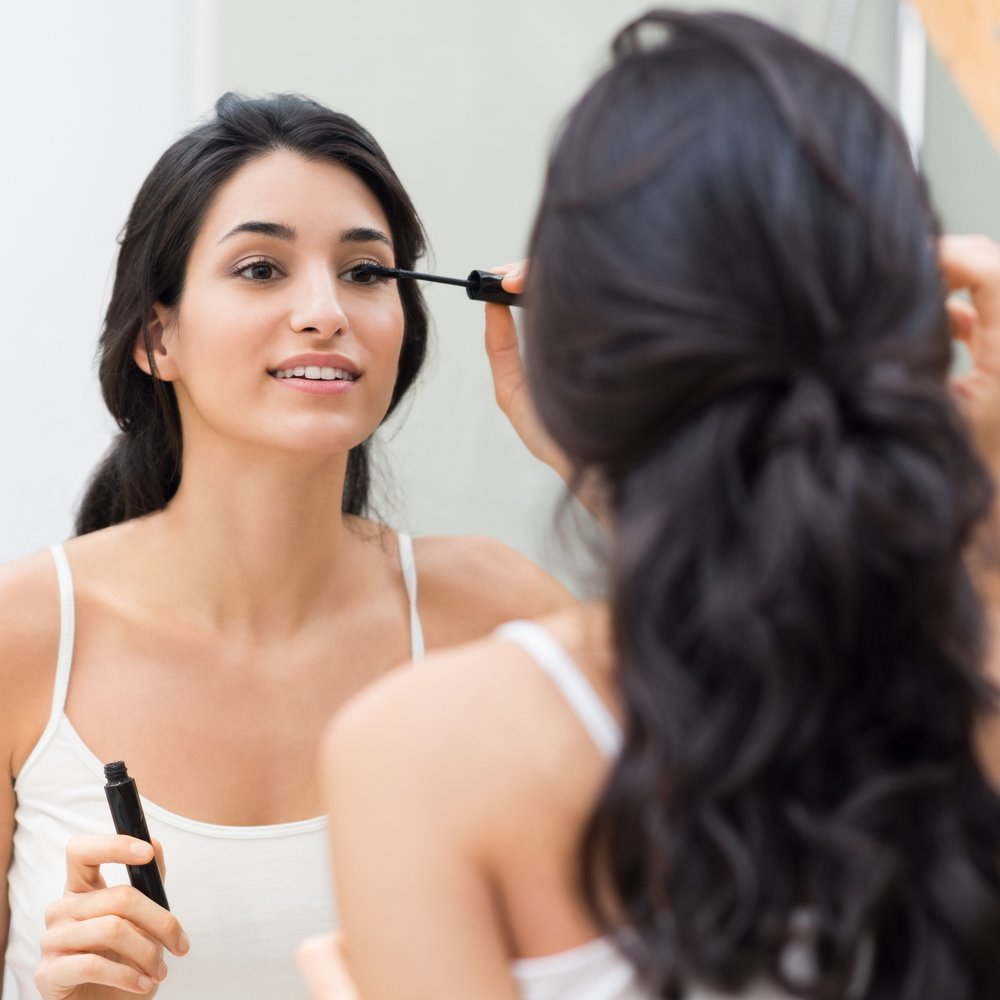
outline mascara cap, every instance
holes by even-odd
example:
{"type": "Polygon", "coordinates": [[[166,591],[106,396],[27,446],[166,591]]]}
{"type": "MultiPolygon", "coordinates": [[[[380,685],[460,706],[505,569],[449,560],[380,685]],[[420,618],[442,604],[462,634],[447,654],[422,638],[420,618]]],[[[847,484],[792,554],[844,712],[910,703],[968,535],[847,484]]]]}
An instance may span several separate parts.
{"type": "Polygon", "coordinates": [[[503,275],[481,270],[472,270],[468,276],[467,294],[469,299],[512,306],[522,306],[522,298],[520,294],[507,291],[502,288],[503,275]]]}

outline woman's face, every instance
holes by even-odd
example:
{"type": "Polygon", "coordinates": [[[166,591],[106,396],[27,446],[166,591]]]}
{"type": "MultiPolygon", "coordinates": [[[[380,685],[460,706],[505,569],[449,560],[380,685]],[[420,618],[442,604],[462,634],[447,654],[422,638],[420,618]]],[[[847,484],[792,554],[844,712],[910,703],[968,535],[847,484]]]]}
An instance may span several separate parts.
{"type": "MultiPolygon", "coordinates": [[[[395,257],[388,222],[374,194],[349,170],[325,160],[311,160],[281,149],[250,161],[221,186],[212,201],[189,256],[181,299],[174,308],[157,307],[156,363],[160,376],[174,383],[181,415],[186,458],[206,435],[274,449],[316,453],[345,452],[372,434],[387,411],[396,378],[404,325],[402,308],[394,281],[354,278],[353,269],[366,260],[392,267],[395,257]]],[[[147,369],[144,348],[137,346],[137,361],[147,369]]]]}

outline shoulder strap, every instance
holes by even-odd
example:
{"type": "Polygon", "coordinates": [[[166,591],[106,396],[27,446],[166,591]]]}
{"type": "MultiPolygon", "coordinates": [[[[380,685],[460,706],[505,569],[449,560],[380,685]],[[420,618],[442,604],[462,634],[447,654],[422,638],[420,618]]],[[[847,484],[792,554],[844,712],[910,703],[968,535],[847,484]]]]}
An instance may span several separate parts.
{"type": "Polygon", "coordinates": [[[417,578],[412,539],[408,534],[397,533],[400,563],[409,606],[411,646],[411,659],[417,663],[424,658],[425,650],[423,631],[417,605],[417,578]]]}
{"type": "Polygon", "coordinates": [[[516,621],[505,624],[495,631],[497,635],[518,645],[532,657],[560,691],[601,752],[607,757],[615,757],[620,750],[622,739],[620,727],[585,675],[557,641],[539,624],[527,621],[516,621]]]}
{"type": "Polygon", "coordinates": [[[53,718],[58,717],[64,712],[72,664],[75,630],[75,613],[73,584],[70,566],[62,543],[50,546],[56,567],[59,585],[60,607],[60,631],[59,646],[51,713],[53,718]]]}

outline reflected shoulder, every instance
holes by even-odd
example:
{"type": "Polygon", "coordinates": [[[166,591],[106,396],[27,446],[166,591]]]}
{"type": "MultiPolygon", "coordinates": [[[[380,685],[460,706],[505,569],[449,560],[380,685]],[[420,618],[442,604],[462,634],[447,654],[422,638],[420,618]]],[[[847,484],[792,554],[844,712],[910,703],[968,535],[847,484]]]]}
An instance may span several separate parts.
{"type": "Polygon", "coordinates": [[[58,587],[55,564],[51,554],[43,550],[0,566],[0,738],[3,744],[0,750],[16,774],[21,759],[38,738],[48,718],[58,653],[60,620],[58,587]]]}
{"type": "Polygon", "coordinates": [[[415,540],[414,547],[419,587],[421,613],[426,617],[429,643],[433,646],[447,646],[474,640],[510,619],[539,617],[576,605],[576,598],[561,582],[520,553],[495,539],[479,536],[429,536],[415,540]]]}
{"type": "Polygon", "coordinates": [[[58,643],[59,617],[59,594],[55,563],[50,551],[42,550],[0,566],[0,644],[1,662],[12,654],[26,653],[49,640],[55,640],[54,650],[58,643]]]}

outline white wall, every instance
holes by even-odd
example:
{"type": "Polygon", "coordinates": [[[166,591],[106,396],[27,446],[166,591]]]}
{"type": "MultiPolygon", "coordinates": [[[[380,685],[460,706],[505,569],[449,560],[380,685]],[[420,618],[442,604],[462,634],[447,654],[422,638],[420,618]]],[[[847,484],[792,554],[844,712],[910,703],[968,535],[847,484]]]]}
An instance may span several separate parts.
{"type": "MultiPolygon", "coordinates": [[[[0,499],[0,561],[69,535],[73,510],[89,471],[110,438],[111,426],[98,397],[93,358],[119,230],[138,185],[161,150],[226,88],[254,94],[280,90],[300,91],[359,118],[381,142],[424,218],[440,273],[457,275],[522,256],[547,152],[557,121],[604,62],[612,32],[653,0],[506,0],[501,4],[471,4],[454,0],[386,0],[376,5],[347,0],[184,0],[158,4],[128,0],[51,0],[9,6],[0,40],[0,78],[5,96],[5,154],[0,160],[0,217],[8,224],[1,248],[7,311],[4,341],[7,377],[0,398],[0,454],[4,476],[0,499]]],[[[481,340],[482,310],[459,290],[427,287],[435,324],[432,356],[410,407],[388,429],[384,463],[392,468],[398,502],[383,504],[389,520],[415,532],[478,532],[494,535],[566,576],[551,527],[551,511],[559,489],[554,477],[527,457],[493,406],[481,340]]],[[[860,0],[850,57],[884,98],[892,99],[895,0],[860,0]]],[[[723,6],[775,18],[786,15],[809,40],[822,41],[829,22],[830,0],[731,0],[723,6]]]]}
{"type": "MultiPolygon", "coordinates": [[[[116,0],[85,4],[72,0],[4,5],[0,42],[0,93],[4,94],[3,153],[0,157],[0,257],[4,305],[2,333],[3,390],[0,394],[0,560],[5,560],[70,535],[74,506],[88,473],[110,439],[111,423],[100,399],[92,364],[115,252],[115,237],[125,220],[132,197],[155,158],[191,118],[193,104],[190,47],[184,31],[187,3],[166,7],[116,0]]],[[[3,997],[16,1000],[13,983],[5,979],[3,997]]]]}
{"type": "Polygon", "coordinates": [[[6,4],[0,38],[0,92],[4,93],[3,154],[0,158],[0,270],[4,286],[3,359],[5,375],[0,400],[0,559],[7,559],[69,535],[73,509],[88,473],[110,438],[111,422],[104,412],[93,370],[94,353],[116,249],[115,241],[134,194],[153,161],[189,120],[193,106],[185,25],[186,4],[156,5],[114,0],[85,5],[73,0],[48,0],[44,3],[6,4]]]}

